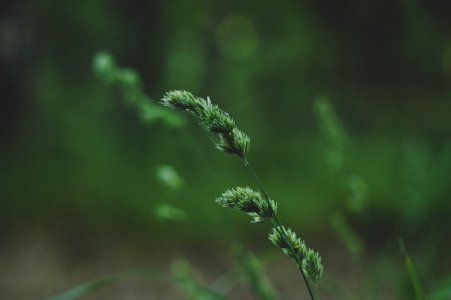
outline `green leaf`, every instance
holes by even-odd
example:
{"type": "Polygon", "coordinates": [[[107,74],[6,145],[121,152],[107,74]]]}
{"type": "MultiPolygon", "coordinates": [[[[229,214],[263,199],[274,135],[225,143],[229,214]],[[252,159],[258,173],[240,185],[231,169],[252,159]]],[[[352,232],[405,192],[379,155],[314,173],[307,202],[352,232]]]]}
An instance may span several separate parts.
{"type": "Polygon", "coordinates": [[[402,238],[400,238],[399,241],[399,245],[402,253],[403,253],[407,270],[409,277],[410,280],[415,291],[416,299],[421,300],[425,299],[424,294],[423,288],[418,275],[416,271],[416,269],[412,260],[406,249],[404,242],[402,238]]]}

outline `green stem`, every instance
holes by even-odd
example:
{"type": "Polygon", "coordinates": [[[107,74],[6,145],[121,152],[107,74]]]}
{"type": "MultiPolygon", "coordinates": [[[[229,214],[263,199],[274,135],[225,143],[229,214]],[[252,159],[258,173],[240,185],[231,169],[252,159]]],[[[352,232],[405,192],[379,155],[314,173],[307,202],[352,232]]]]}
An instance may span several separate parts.
{"type": "Polygon", "coordinates": [[[289,245],[289,249],[295,259],[295,260],[302,275],[304,281],[306,285],[310,296],[312,300],[316,300],[315,294],[313,288],[310,283],[303,269],[302,268],[302,264],[293,247],[289,241],[283,229],[284,228],[275,211],[274,211],[269,198],[261,182],[247,160],[240,157],[244,164],[248,169],[257,183],[265,198],[268,204],[268,206],[271,210],[273,216],[272,223],[273,223],[286,244],[289,245]]]}

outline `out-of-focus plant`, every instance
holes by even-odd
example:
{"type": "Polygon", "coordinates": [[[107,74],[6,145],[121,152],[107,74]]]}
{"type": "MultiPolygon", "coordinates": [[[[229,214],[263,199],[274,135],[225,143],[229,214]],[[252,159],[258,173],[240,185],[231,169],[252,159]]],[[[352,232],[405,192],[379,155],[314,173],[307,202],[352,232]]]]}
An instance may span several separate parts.
{"type": "Polygon", "coordinates": [[[183,180],[175,168],[171,166],[166,164],[163,164],[158,166],[155,170],[155,176],[159,183],[163,185],[172,191],[176,192],[180,190],[183,186],[183,180]]]}
{"type": "MultiPolygon", "coordinates": [[[[322,136],[326,145],[326,157],[331,170],[333,170],[336,176],[342,180],[345,188],[346,200],[347,208],[353,212],[357,212],[361,211],[366,202],[367,192],[367,185],[365,179],[361,176],[356,174],[352,174],[349,167],[348,156],[350,140],[346,133],[343,125],[336,114],[330,101],[327,96],[320,96],[315,99],[314,106],[317,115],[322,136]]],[[[353,255],[358,256],[361,252],[363,248],[363,244],[360,238],[349,223],[344,212],[340,211],[336,211],[330,215],[330,224],[336,235],[353,255]]]]}
{"type": "Polygon", "coordinates": [[[407,251],[406,247],[404,243],[403,239],[399,238],[399,246],[402,253],[404,257],[408,276],[411,283],[414,289],[416,298],[418,300],[424,300],[425,298],[422,284],[421,283],[417,272],[412,259],[407,251]]]}
{"type": "Polygon", "coordinates": [[[350,167],[349,156],[351,141],[346,132],[342,123],[336,114],[328,97],[324,96],[319,96],[315,99],[314,108],[317,115],[322,136],[326,145],[325,151],[326,157],[330,167],[338,178],[342,178],[343,184],[346,188],[346,196],[347,205],[352,212],[360,212],[364,206],[367,199],[368,187],[365,179],[360,175],[353,173],[350,167]]]}
{"type": "Polygon", "coordinates": [[[359,255],[362,251],[363,246],[362,242],[360,238],[356,233],[343,214],[339,212],[333,212],[330,217],[330,223],[335,232],[338,237],[346,246],[349,251],[355,256],[359,255]]]}
{"type": "MultiPolygon", "coordinates": [[[[174,167],[166,164],[163,164],[158,166],[155,170],[155,176],[157,181],[169,192],[168,194],[171,199],[174,198],[179,199],[180,195],[180,191],[184,183],[182,178],[174,167]]],[[[165,221],[172,221],[178,223],[185,221],[187,218],[187,213],[183,210],[179,208],[172,204],[164,202],[166,203],[158,203],[155,208],[155,216],[158,220],[165,221]]]]}
{"type": "Polygon", "coordinates": [[[180,128],[186,123],[182,116],[160,106],[149,96],[144,92],[141,79],[139,75],[135,70],[128,68],[123,68],[119,66],[113,56],[109,53],[105,51],[100,51],[93,58],[92,66],[95,74],[106,83],[114,86],[118,88],[123,98],[130,106],[134,107],[141,118],[144,122],[152,124],[155,123],[161,123],[170,128],[180,128]]]}
{"type": "Polygon", "coordinates": [[[173,262],[172,267],[172,273],[180,290],[182,291],[185,298],[195,300],[223,300],[228,299],[221,294],[210,288],[205,288],[204,285],[200,284],[194,271],[189,262],[183,259],[178,259],[173,262]]]}
{"type": "Polygon", "coordinates": [[[47,300],[70,300],[77,299],[81,297],[86,295],[91,294],[103,288],[122,282],[135,279],[145,279],[156,280],[171,281],[172,279],[170,274],[162,272],[154,271],[131,271],[123,273],[101,277],[81,284],[75,287],[57,295],[47,298],[47,300]]]}
{"type": "Polygon", "coordinates": [[[406,189],[409,202],[403,213],[400,223],[403,232],[408,232],[411,234],[417,231],[439,205],[446,203],[444,196],[449,188],[451,164],[451,142],[447,142],[435,157],[429,157],[429,153],[422,153],[426,150],[422,150],[417,146],[409,145],[409,150],[406,154],[407,161],[406,170],[409,174],[405,174],[408,180],[406,189]]]}
{"type": "Polygon", "coordinates": [[[228,190],[215,200],[222,206],[238,209],[248,214],[252,219],[252,223],[270,223],[272,228],[269,238],[272,243],[281,249],[296,262],[311,298],[317,299],[316,285],[323,274],[323,267],[319,254],[310,248],[290,229],[282,225],[277,215],[277,203],[270,199],[263,186],[250,165],[247,158],[250,146],[250,138],[238,128],[234,120],[224,111],[212,103],[208,97],[206,99],[197,97],[186,91],[172,91],[165,94],[161,101],[163,105],[174,109],[190,111],[198,118],[202,127],[208,132],[216,136],[211,138],[218,150],[237,156],[251,173],[258,185],[263,195],[248,187],[238,187],[228,190]]]}
{"type": "MultiPolygon", "coordinates": [[[[116,88],[118,88],[124,101],[134,108],[144,123],[149,124],[162,123],[167,127],[173,129],[181,128],[185,123],[185,119],[179,114],[163,108],[144,92],[139,74],[133,69],[120,67],[112,55],[105,51],[99,51],[94,57],[92,63],[93,70],[96,76],[106,83],[116,88]]],[[[158,182],[172,192],[178,192],[183,185],[183,180],[174,167],[165,164],[158,166],[155,170],[155,176],[158,182]]],[[[157,219],[162,220],[180,222],[184,221],[187,217],[186,212],[168,203],[158,203],[155,209],[155,215],[157,219]]]]}
{"type": "Polygon", "coordinates": [[[250,287],[257,296],[262,300],[272,300],[276,299],[276,295],[277,293],[269,281],[264,272],[263,267],[259,259],[250,251],[245,248],[241,245],[236,245],[234,248],[234,256],[239,268],[240,273],[245,281],[250,287]]]}
{"type": "Polygon", "coordinates": [[[198,280],[193,276],[189,265],[178,263],[173,265],[172,272],[165,272],[150,270],[130,271],[118,274],[101,277],[81,284],[58,295],[47,298],[47,300],[73,300],[96,292],[101,289],[117,284],[138,279],[143,279],[157,281],[171,282],[177,284],[190,298],[188,299],[203,300],[226,300],[226,297],[207,286],[200,284],[198,280]]]}
{"type": "Polygon", "coordinates": [[[172,205],[167,203],[160,203],[156,205],[155,211],[155,215],[157,219],[164,221],[171,221],[179,223],[185,221],[187,218],[187,213],[183,210],[172,205]]]}
{"type": "Polygon", "coordinates": [[[277,293],[271,285],[264,273],[263,266],[255,255],[241,245],[237,244],[233,249],[234,256],[237,266],[222,275],[210,284],[204,284],[195,268],[184,258],[175,259],[172,263],[170,272],[150,270],[129,271],[122,273],[100,277],[90,281],[81,284],[58,295],[46,299],[49,300],[73,300],[96,292],[104,288],[120,283],[141,279],[167,282],[175,284],[183,295],[183,299],[202,300],[226,300],[228,299],[226,290],[230,290],[238,281],[240,276],[259,299],[264,300],[275,300],[277,293]]]}
{"type": "Polygon", "coordinates": [[[327,161],[334,171],[341,171],[344,169],[345,165],[346,148],[349,141],[342,124],[335,113],[327,96],[318,96],[315,100],[314,105],[314,109],[317,115],[322,135],[327,146],[325,150],[327,161]]]}

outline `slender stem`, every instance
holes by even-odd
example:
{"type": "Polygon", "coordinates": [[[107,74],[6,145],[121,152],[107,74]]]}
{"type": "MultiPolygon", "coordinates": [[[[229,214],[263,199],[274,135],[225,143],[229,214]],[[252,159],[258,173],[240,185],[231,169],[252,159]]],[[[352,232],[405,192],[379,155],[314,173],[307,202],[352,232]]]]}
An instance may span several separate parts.
{"type": "Polygon", "coordinates": [[[285,243],[289,246],[289,249],[295,259],[295,260],[302,275],[304,281],[306,285],[310,296],[312,300],[316,299],[313,288],[310,283],[303,269],[302,268],[302,264],[293,247],[289,241],[283,228],[284,228],[272,206],[269,198],[261,182],[247,160],[242,158],[241,159],[244,164],[248,169],[257,183],[265,198],[268,204],[268,206],[272,213],[273,217],[272,223],[276,226],[276,230],[278,230],[285,243]]]}

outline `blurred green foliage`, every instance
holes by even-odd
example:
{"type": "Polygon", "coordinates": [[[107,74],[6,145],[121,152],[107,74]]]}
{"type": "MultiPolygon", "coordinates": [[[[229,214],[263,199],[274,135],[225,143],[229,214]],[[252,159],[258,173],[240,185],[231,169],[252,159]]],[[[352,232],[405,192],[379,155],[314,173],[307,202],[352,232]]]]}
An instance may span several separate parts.
{"type": "Polygon", "coordinates": [[[175,191],[179,191],[183,186],[183,180],[176,170],[172,167],[169,165],[160,165],[156,168],[155,173],[155,175],[158,181],[169,189],[175,191]]]}
{"type": "Polygon", "coordinates": [[[268,279],[263,268],[262,264],[258,258],[251,252],[245,248],[241,245],[237,244],[234,248],[234,254],[241,276],[247,284],[253,291],[258,297],[258,299],[265,300],[272,300],[276,299],[277,292],[272,285],[268,279]]]}
{"type": "Polygon", "coordinates": [[[134,106],[142,120],[147,123],[161,122],[170,128],[179,128],[184,125],[184,119],[179,115],[164,108],[149,97],[143,92],[142,87],[141,79],[137,72],[131,69],[124,68],[120,68],[113,57],[107,51],[100,51],[93,57],[93,71],[103,80],[107,83],[116,86],[120,89],[122,97],[132,106],[134,106]]]}
{"type": "Polygon", "coordinates": [[[0,218],[3,232],[12,232],[16,226],[36,223],[73,225],[82,224],[91,230],[123,230],[152,232],[155,240],[183,241],[187,233],[154,218],[156,205],[167,197],[167,188],[155,174],[156,167],[166,161],[177,169],[184,183],[180,193],[183,200],[170,203],[190,215],[184,223],[199,241],[221,237],[217,242],[227,244],[234,235],[253,237],[258,230],[246,226],[247,220],[218,208],[213,200],[224,188],[250,179],[234,160],[208,149],[210,142],[191,121],[182,134],[157,123],[145,127],[127,100],[131,90],[105,85],[91,70],[91,60],[99,50],[107,49],[117,61],[116,67],[126,66],[131,85],[139,88],[138,98],[154,102],[170,89],[186,89],[200,95],[207,95],[232,115],[252,139],[252,162],[267,188],[280,204],[281,213],[290,224],[321,240],[331,234],[328,219],[333,212],[346,211],[346,218],[333,221],[345,237],[350,227],[370,252],[389,251],[401,234],[410,245],[409,250],[427,287],[451,269],[449,247],[451,176],[451,34],[449,1],[294,1],[276,3],[231,1],[87,1],[7,1],[0,4],[0,55],[2,104],[0,123],[0,218]],[[316,113],[328,107],[317,102],[324,94],[342,131],[330,131],[330,138],[325,138],[324,129],[330,127],[326,118],[319,122],[316,113]],[[333,135],[345,134],[347,141],[342,143],[333,135]],[[359,209],[348,211],[350,203],[359,209]]]}
{"type": "Polygon", "coordinates": [[[187,215],[185,211],[181,210],[176,207],[169,204],[163,203],[161,203],[156,206],[155,210],[155,214],[157,218],[161,220],[165,220],[177,222],[181,222],[185,220],[187,217],[187,215]]]}

